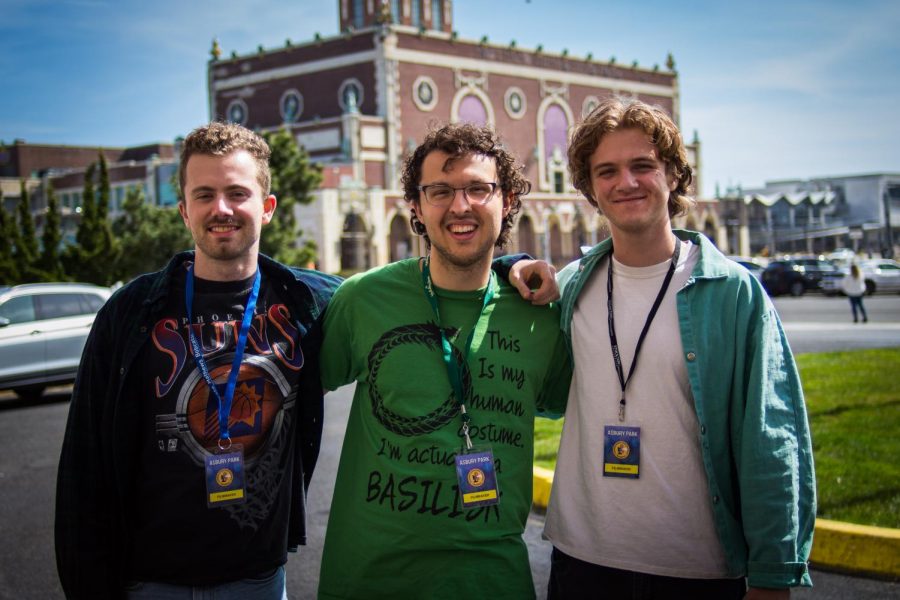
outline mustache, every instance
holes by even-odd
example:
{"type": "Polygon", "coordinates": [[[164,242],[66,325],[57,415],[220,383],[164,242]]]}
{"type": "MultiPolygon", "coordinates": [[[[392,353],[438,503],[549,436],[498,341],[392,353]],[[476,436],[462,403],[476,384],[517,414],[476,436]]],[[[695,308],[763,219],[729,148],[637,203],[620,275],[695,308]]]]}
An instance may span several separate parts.
{"type": "Polygon", "coordinates": [[[240,226],[242,223],[238,220],[232,217],[214,217],[206,222],[206,227],[221,225],[231,225],[240,226]]]}

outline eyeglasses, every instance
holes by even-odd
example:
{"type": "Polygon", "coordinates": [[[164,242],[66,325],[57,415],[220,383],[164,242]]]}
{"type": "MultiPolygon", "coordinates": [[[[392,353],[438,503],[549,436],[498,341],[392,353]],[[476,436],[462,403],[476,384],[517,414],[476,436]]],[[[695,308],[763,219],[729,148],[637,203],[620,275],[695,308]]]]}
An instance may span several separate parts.
{"type": "Polygon", "coordinates": [[[458,190],[462,190],[467,201],[473,204],[485,204],[491,200],[495,192],[498,185],[496,182],[479,182],[460,187],[455,187],[444,184],[433,184],[422,186],[417,186],[418,190],[424,193],[426,201],[435,206],[445,206],[452,203],[458,190]]]}

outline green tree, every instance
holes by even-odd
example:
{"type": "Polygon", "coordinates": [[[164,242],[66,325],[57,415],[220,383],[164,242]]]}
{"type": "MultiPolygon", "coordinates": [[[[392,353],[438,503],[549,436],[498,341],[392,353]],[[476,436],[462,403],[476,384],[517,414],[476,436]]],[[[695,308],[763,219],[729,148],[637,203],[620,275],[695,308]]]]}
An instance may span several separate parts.
{"type": "Polygon", "coordinates": [[[60,255],[60,245],[62,240],[61,217],[57,198],[52,183],[48,182],[46,190],[47,200],[47,208],[42,235],[42,246],[41,253],[38,263],[39,267],[47,279],[53,281],[65,280],[65,274],[60,255]]]}
{"type": "Polygon", "coordinates": [[[30,199],[25,180],[21,180],[21,189],[19,201],[17,206],[18,228],[15,239],[14,260],[18,266],[20,281],[28,283],[43,280],[37,268],[37,262],[39,255],[34,222],[31,212],[30,199]]]}
{"type": "Polygon", "coordinates": [[[289,131],[282,129],[265,134],[265,138],[271,149],[270,166],[272,177],[271,190],[278,200],[278,206],[275,218],[263,228],[260,244],[260,251],[283,263],[295,266],[302,266],[315,259],[315,245],[309,240],[298,246],[298,239],[303,233],[298,230],[293,208],[297,204],[309,204],[313,199],[312,194],[322,182],[321,166],[310,162],[307,152],[299,146],[289,131]]]}
{"type": "Polygon", "coordinates": [[[95,188],[94,179],[97,168],[97,162],[86,168],[81,211],[81,217],[76,234],[76,245],[69,247],[64,256],[64,264],[68,273],[72,274],[76,280],[108,286],[114,279],[114,274],[109,267],[116,262],[116,249],[107,216],[109,189],[108,177],[103,175],[105,161],[101,153],[100,168],[100,189],[95,188]]]}
{"type": "Polygon", "coordinates": [[[160,207],[148,205],[140,189],[133,188],[128,191],[122,207],[123,213],[113,222],[112,229],[119,250],[114,271],[117,279],[127,281],[140,274],[161,269],[175,253],[192,248],[193,243],[190,233],[184,224],[177,209],[173,207],[160,207]]]}
{"type": "Polygon", "coordinates": [[[103,223],[107,221],[108,217],[110,198],[111,193],[108,167],[106,159],[101,149],[99,152],[99,175],[97,203],[97,217],[98,223],[103,223]]]}
{"type": "Polygon", "coordinates": [[[0,188],[0,285],[10,285],[19,282],[19,271],[14,257],[15,243],[17,236],[17,229],[13,215],[7,212],[4,205],[2,188],[0,188]]]}

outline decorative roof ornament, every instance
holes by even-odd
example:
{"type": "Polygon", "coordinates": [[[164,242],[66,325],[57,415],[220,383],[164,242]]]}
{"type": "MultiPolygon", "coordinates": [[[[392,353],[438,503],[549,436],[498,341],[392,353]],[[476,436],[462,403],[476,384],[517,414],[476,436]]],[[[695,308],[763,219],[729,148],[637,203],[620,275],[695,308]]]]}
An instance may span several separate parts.
{"type": "Polygon", "coordinates": [[[213,38],[210,53],[211,59],[214,61],[218,61],[222,53],[222,51],[217,39],[218,38],[213,38]]]}
{"type": "Polygon", "coordinates": [[[672,53],[670,51],[667,55],[666,66],[669,71],[674,73],[676,64],[672,53]]]}

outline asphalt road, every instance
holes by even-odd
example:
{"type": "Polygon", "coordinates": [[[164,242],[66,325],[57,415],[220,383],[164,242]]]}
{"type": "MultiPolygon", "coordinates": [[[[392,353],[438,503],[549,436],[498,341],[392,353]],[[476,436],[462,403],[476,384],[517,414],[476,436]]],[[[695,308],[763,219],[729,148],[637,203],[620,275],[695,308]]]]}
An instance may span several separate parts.
{"type": "MultiPolygon", "coordinates": [[[[7,393],[0,393],[0,540],[0,599],[46,599],[63,598],[56,575],[53,545],[53,511],[56,468],[68,407],[69,389],[57,388],[48,392],[38,404],[24,404],[7,393]]],[[[900,295],[866,297],[871,322],[864,325],[852,325],[848,301],[843,298],[806,297],[778,299],[776,304],[795,352],[818,352],[851,348],[900,346],[900,295]]],[[[326,396],[325,432],[322,452],[312,484],[309,501],[309,545],[290,557],[287,568],[290,598],[314,598],[322,543],[352,388],[347,387],[326,396]]],[[[794,591],[793,598],[839,599],[900,598],[900,584],[814,571],[815,589],[794,591]]],[[[549,568],[549,545],[540,539],[544,517],[532,512],[526,533],[538,598],[544,598],[549,568]]]]}

